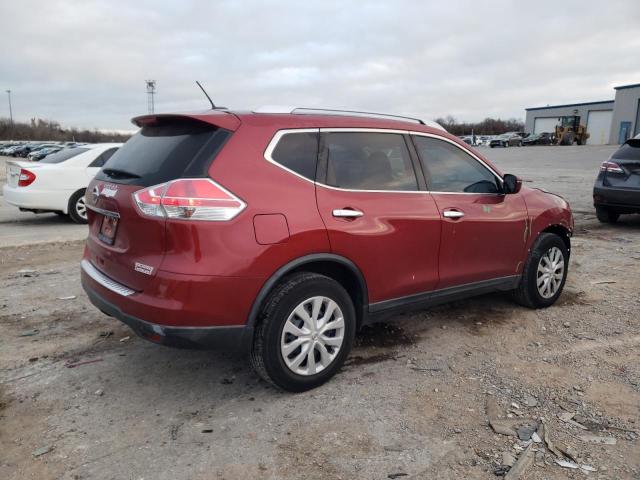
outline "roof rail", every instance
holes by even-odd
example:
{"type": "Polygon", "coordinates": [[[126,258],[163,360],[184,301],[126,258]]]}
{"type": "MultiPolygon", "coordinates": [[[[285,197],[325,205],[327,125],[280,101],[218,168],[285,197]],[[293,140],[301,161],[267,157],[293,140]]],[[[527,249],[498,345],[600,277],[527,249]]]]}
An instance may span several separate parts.
{"type": "Polygon", "coordinates": [[[372,112],[348,110],[317,108],[313,108],[297,107],[292,110],[291,113],[296,114],[328,114],[335,115],[358,116],[366,117],[389,118],[394,119],[407,120],[424,125],[424,123],[421,119],[397,115],[372,112]]]}
{"type": "Polygon", "coordinates": [[[417,118],[398,115],[361,111],[318,108],[295,107],[287,106],[264,106],[252,111],[255,113],[279,113],[302,114],[322,114],[379,118],[385,118],[409,121],[444,131],[447,130],[436,122],[428,120],[424,121],[417,118]]]}

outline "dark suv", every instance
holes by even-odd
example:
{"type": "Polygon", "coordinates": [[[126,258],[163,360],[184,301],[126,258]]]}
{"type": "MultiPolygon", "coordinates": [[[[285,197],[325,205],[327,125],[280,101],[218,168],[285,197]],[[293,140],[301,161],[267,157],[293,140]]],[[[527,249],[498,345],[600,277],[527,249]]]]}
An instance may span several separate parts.
{"type": "Polygon", "coordinates": [[[634,138],[626,141],[617,151],[613,153],[610,159],[602,163],[599,174],[594,185],[593,196],[597,217],[600,222],[607,223],[615,223],[621,214],[627,214],[640,213],[640,134],[634,138]]]}
{"type": "Polygon", "coordinates": [[[90,299],[101,311],[128,324],[141,337],[166,345],[246,349],[256,370],[264,378],[287,390],[300,391],[315,387],[334,375],[349,354],[356,331],[363,325],[394,314],[487,292],[512,291],[517,301],[531,308],[553,305],[563,288],[567,273],[573,220],[568,204],[558,196],[523,186],[514,175],[503,175],[482,156],[436,124],[377,115],[298,109],[288,113],[246,113],[218,110],[189,114],[140,116],[133,121],[142,129],[114,154],[86,190],[90,230],[82,263],[82,283],[90,299]]]}

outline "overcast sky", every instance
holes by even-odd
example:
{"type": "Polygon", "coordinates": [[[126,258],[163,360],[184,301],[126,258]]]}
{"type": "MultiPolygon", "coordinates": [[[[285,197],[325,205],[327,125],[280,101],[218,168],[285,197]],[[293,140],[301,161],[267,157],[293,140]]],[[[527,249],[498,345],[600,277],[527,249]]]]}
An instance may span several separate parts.
{"type": "Polygon", "coordinates": [[[0,57],[0,116],[9,116],[5,90],[11,88],[15,119],[24,120],[35,117],[55,119],[68,126],[108,129],[131,129],[130,118],[148,111],[144,79],[157,80],[156,112],[200,109],[208,104],[193,82],[200,79],[217,104],[235,108],[251,108],[267,104],[363,109],[433,118],[450,114],[461,120],[475,121],[490,116],[524,118],[524,107],[561,103],[613,99],[613,86],[640,82],[640,4],[639,0],[498,2],[458,1],[264,1],[182,1],[2,0],[0,7],[1,28],[0,57]]]}

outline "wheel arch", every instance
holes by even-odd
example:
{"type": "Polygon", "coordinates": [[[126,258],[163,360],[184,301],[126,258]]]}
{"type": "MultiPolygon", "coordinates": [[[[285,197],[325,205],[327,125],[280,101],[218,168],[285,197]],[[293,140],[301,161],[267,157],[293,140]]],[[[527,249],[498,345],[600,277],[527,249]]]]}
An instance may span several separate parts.
{"type": "Polygon", "coordinates": [[[326,253],[308,255],[294,259],[278,269],[263,285],[252,305],[246,326],[255,327],[259,317],[260,310],[269,294],[278,283],[286,276],[292,273],[301,271],[317,273],[327,276],[335,280],[343,286],[351,298],[356,312],[357,328],[366,323],[366,318],[368,302],[368,292],[365,279],[361,271],[353,262],[346,258],[338,255],[326,253]]]}
{"type": "Polygon", "coordinates": [[[563,241],[566,247],[570,256],[571,250],[571,243],[570,239],[571,235],[571,231],[563,225],[559,224],[552,224],[547,227],[539,232],[538,236],[543,233],[552,233],[558,235],[563,241]]]}

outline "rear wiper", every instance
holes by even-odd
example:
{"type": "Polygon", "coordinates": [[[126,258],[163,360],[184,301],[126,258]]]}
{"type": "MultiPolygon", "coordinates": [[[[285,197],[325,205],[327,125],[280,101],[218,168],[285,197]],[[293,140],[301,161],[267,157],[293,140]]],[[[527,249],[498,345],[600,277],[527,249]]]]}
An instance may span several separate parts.
{"type": "Polygon", "coordinates": [[[140,175],[135,174],[122,170],[110,168],[106,168],[101,171],[111,178],[121,179],[132,178],[141,178],[140,175]]]}

